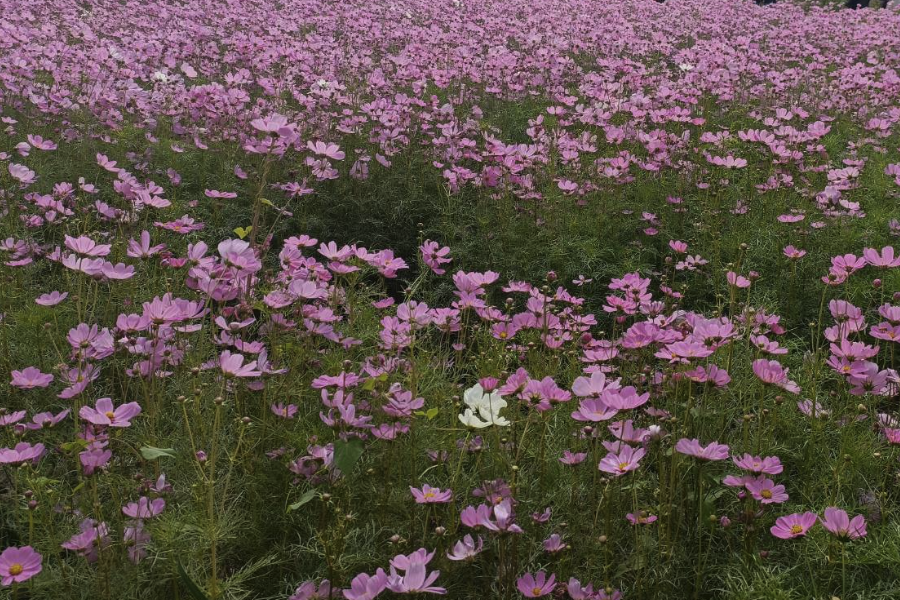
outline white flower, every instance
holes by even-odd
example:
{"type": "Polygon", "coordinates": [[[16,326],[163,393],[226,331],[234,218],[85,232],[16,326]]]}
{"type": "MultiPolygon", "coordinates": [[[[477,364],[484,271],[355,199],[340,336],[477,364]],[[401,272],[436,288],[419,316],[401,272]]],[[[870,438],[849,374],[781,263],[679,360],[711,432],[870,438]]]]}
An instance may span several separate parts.
{"type": "Polygon", "coordinates": [[[684,71],[690,71],[694,69],[695,68],[693,64],[687,63],[682,63],[678,65],[681,70],[684,71]]]}
{"type": "Polygon", "coordinates": [[[484,428],[494,424],[501,427],[509,426],[510,422],[499,414],[501,410],[507,406],[507,402],[496,392],[486,395],[480,383],[475,385],[464,392],[464,402],[467,406],[463,414],[459,416],[460,421],[467,426],[477,428],[484,428]]]}
{"type": "Polygon", "coordinates": [[[162,82],[166,82],[168,80],[168,76],[163,72],[161,71],[157,71],[153,73],[152,78],[154,80],[162,82]]]}

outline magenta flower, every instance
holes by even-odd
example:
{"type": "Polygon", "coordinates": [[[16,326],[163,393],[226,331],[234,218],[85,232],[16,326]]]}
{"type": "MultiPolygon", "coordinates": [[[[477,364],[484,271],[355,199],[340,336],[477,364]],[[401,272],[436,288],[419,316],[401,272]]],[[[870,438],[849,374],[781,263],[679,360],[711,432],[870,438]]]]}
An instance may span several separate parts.
{"type": "Polygon", "coordinates": [[[775,485],[773,481],[762,475],[756,478],[746,481],[745,486],[754,498],[762,504],[779,504],[788,500],[788,494],[785,493],[785,487],[782,485],[775,485]]]}
{"type": "Polygon", "coordinates": [[[683,438],[678,441],[675,446],[675,450],[683,454],[703,460],[723,460],[728,457],[729,447],[714,441],[704,447],[700,443],[698,439],[689,439],[683,438]]]}
{"type": "Polygon", "coordinates": [[[0,555],[0,582],[4,586],[9,586],[15,583],[20,583],[28,580],[42,571],[42,556],[30,546],[23,547],[7,547],[0,555]]]}
{"type": "Polygon", "coordinates": [[[630,513],[626,514],[626,518],[631,525],[651,524],[656,521],[657,521],[658,517],[654,515],[650,515],[643,511],[637,513],[630,513]]]}
{"type": "Polygon", "coordinates": [[[801,390],[799,386],[794,382],[788,379],[788,374],[789,370],[783,367],[778,361],[774,360],[758,359],[752,363],[754,373],[759,379],[765,383],[773,385],[791,393],[798,394],[801,390]]]}
{"type": "Polygon", "coordinates": [[[825,509],[825,516],[821,520],[822,526],[828,531],[837,537],[844,540],[855,540],[867,536],[865,516],[861,515],[857,515],[851,520],[846,511],[835,507],[829,507],[825,509]]]}
{"type": "Polygon", "coordinates": [[[763,474],[775,475],[783,472],[783,466],[778,457],[764,457],[754,456],[747,453],[740,457],[734,456],[732,459],[735,465],[744,470],[759,474],[763,474]]]}
{"type": "Polygon", "coordinates": [[[587,453],[574,453],[569,450],[565,450],[562,457],[558,459],[560,463],[571,466],[579,464],[584,461],[587,457],[587,453]]]}
{"type": "Polygon", "coordinates": [[[11,386],[27,390],[31,389],[48,387],[54,379],[52,375],[43,373],[38,369],[34,367],[28,367],[20,371],[18,370],[12,370],[12,377],[11,386]]]}
{"type": "Polygon", "coordinates": [[[304,581],[287,600],[324,600],[338,597],[332,595],[332,588],[329,579],[323,579],[318,587],[313,580],[304,581]]]}
{"type": "Polygon", "coordinates": [[[112,456],[112,452],[108,450],[93,449],[95,450],[85,450],[79,454],[79,460],[83,467],[85,476],[91,476],[97,469],[104,468],[109,462],[112,456]]]}
{"type": "Polygon", "coordinates": [[[874,249],[868,248],[864,249],[863,255],[865,262],[872,266],[885,269],[900,267],[900,257],[895,257],[895,251],[893,247],[889,246],[884,246],[880,252],[874,249]]]}
{"type": "Polygon", "coordinates": [[[568,546],[561,535],[555,533],[541,543],[546,552],[553,554],[566,550],[568,546]]]}
{"type": "Polygon", "coordinates": [[[33,445],[26,442],[18,442],[14,448],[0,448],[0,464],[21,464],[29,461],[36,463],[44,453],[45,446],[40,443],[33,445]]]}
{"type": "Polygon", "coordinates": [[[350,589],[345,589],[341,592],[347,600],[371,600],[378,596],[387,586],[388,578],[387,574],[380,567],[373,576],[363,573],[359,574],[352,580],[350,589]]]}
{"type": "Polygon", "coordinates": [[[432,585],[440,575],[440,571],[426,572],[426,566],[434,556],[434,552],[428,553],[424,547],[408,555],[398,555],[390,561],[390,574],[387,580],[387,588],[398,594],[408,594],[429,593],[442,595],[446,593],[446,589],[432,585]],[[404,571],[402,576],[398,571],[404,571]]]}
{"type": "Polygon", "coordinates": [[[517,580],[517,588],[524,597],[535,598],[546,596],[553,593],[556,576],[552,573],[548,579],[544,571],[540,571],[536,574],[526,573],[517,580]]]}
{"type": "Polygon", "coordinates": [[[69,540],[60,545],[62,548],[73,551],[86,558],[88,562],[96,562],[99,556],[99,550],[106,547],[110,544],[109,531],[108,525],[104,522],[98,523],[94,520],[89,518],[82,521],[80,528],[80,532],[71,537],[69,540]]]}
{"type": "Polygon", "coordinates": [[[453,547],[452,551],[446,555],[448,559],[455,561],[467,561],[472,559],[482,551],[484,543],[483,539],[479,536],[477,542],[473,540],[472,536],[467,534],[464,538],[456,543],[453,547]]]}
{"type": "Polygon", "coordinates": [[[139,564],[147,555],[146,547],[150,540],[150,534],[143,527],[143,522],[139,520],[129,523],[124,529],[123,540],[128,552],[129,560],[134,564],[139,564]]]}
{"type": "Polygon", "coordinates": [[[270,408],[273,413],[278,416],[285,419],[293,419],[298,411],[298,407],[293,404],[289,404],[286,406],[281,403],[276,404],[272,404],[270,408]]]}
{"type": "Polygon", "coordinates": [[[460,514],[461,523],[465,526],[475,528],[482,527],[495,532],[523,533],[522,529],[515,522],[510,498],[506,498],[492,506],[484,504],[477,507],[468,506],[460,514]]]}
{"type": "Polygon", "coordinates": [[[123,514],[134,519],[146,519],[154,517],[162,513],[165,507],[166,503],[163,498],[157,498],[152,500],[142,495],[138,502],[129,503],[122,508],[123,514]]]}
{"type": "Polygon", "coordinates": [[[66,409],[55,415],[49,412],[44,412],[36,414],[32,417],[32,423],[25,425],[27,429],[32,430],[45,429],[53,427],[63,420],[69,415],[70,409],[66,409]]]}
{"type": "Polygon", "coordinates": [[[35,303],[42,306],[54,306],[65,300],[68,296],[68,292],[51,291],[53,292],[42,294],[35,299],[35,303]]]}
{"type": "Polygon", "coordinates": [[[81,418],[95,425],[125,428],[131,425],[131,420],[142,412],[140,405],[135,402],[126,403],[115,408],[110,398],[102,398],[96,401],[95,407],[84,406],[80,409],[79,414],[81,418]]]}
{"type": "Polygon", "coordinates": [[[453,262],[449,256],[450,248],[446,246],[440,247],[438,243],[431,240],[425,240],[419,248],[423,261],[432,271],[435,275],[443,275],[446,271],[441,266],[453,262]]]}
{"type": "Polygon", "coordinates": [[[422,504],[449,503],[453,497],[452,489],[443,491],[425,484],[421,490],[410,486],[410,490],[415,499],[416,503],[422,504]]]}
{"type": "Polygon", "coordinates": [[[795,248],[793,245],[787,245],[783,250],[784,255],[788,258],[793,260],[797,260],[801,258],[808,253],[804,250],[795,248]]]}
{"type": "Polygon", "coordinates": [[[599,464],[599,469],[604,472],[619,476],[623,475],[638,468],[639,462],[646,452],[642,447],[636,450],[626,444],[622,444],[618,453],[611,452],[602,459],[599,464]]]}
{"type": "Polygon", "coordinates": [[[729,285],[742,289],[749,288],[751,285],[751,281],[745,277],[736,273],[732,271],[727,271],[726,278],[729,284],[729,285]]]}
{"type": "Polygon", "coordinates": [[[252,361],[244,365],[245,358],[242,354],[236,353],[232,354],[229,350],[224,350],[219,357],[219,365],[223,374],[227,376],[236,377],[259,377],[262,373],[257,369],[257,361],[252,361]]]}
{"type": "Polygon", "coordinates": [[[770,528],[772,535],[781,539],[790,539],[805,536],[808,531],[816,522],[818,518],[816,514],[811,512],[806,512],[801,514],[797,513],[780,517],[776,520],[776,524],[770,528]]]}

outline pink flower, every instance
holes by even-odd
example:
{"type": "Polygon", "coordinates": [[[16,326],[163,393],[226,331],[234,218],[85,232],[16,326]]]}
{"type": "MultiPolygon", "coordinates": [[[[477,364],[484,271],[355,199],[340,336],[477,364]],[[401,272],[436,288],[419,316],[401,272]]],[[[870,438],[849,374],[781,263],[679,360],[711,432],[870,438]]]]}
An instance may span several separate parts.
{"type": "Polygon", "coordinates": [[[443,275],[446,271],[440,266],[449,263],[453,260],[449,257],[450,249],[448,246],[440,247],[438,243],[431,240],[425,240],[419,249],[421,253],[424,263],[437,275],[443,275]]]}
{"type": "Polygon", "coordinates": [[[150,233],[144,229],[140,236],[140,242],[133,239],[129,240],[127,255],[133,258],[148,258],[157,254],[165,248],[164,244],[151,246],[150,237],[150,233]]]}
{"type": "Polygon", "coordinates": [[[900,266],[900,257],[895,257],[895,252],[893,247],[889,246],[884,246],[880,252],[874,249],[868,248],[864,249],[863,253],[864,259],[869,265],[881,268],[894,268],[900,266]]]}
{"type": "Polygon", "coordinates": [[[359,574],[352,580],[350,588],[342,591],[344,597],[348,600],[372,600],[382,592],[387,586],[388,576],[380,567],[373,576],[363,573],[359,574]]]}
{"type": "Polygon", "coordinates": [[[259,377],[262,373],[257,369],[257,361],[252,361],[244,365],[245,358],[242,354],[236,353],[232,354],[229,350],[224,350],[219,357],[219,365],[221,370],[224,375],[234,377],[259,377]]]}
{"type": "Polygon", "coordinates": [[[82,521],[80,528],[80,532],[72,537],[61,545],[62,548],[76,552],[87,559],[91,563],[96,562],[99,556],[99,550],[106,547],[110,544],[109,529],[107,523],[103,522],[98,523],[94,520],[89,518],[82,521]]]}
{"type": "Polygon", "coordinates": [[[569,547],[564,541],[563,536],[554,533],[548,538],[543,541],[542,545],[545,551],[551,554],[554,554],[565,550],[569,547]]]}
{"type": "Polygon", "coordinates": [[[28,580],[42,571],[42,556],[30,546],[23,547],[7,547],[0,555],[0,582],[4,586],[9,586],[15,583],[20,583],[28,580]]]}
{"type": "Polygon", "coordinates": [[[703,460],[723,460],[728,457],[729,446],[713,442],[704,447],[700,443],[698,439],[689,439],[683,438],[678,441],[675,446],[675,450],[683,454],[703,460]]]}
{"type": "Polygon", "coordinates": [[[849,275],[862,268],[866,265],[866,260],[861,257],[857,257],[852,254],[844,254],[846,255],[837,256],[832,258],[832,271],[838,274],[849,275]]]}
{"type": "Polygon", "coordinates": [[[138,502],[129,503],[122,508],[123,514],[135,519],[146,519],[154,517],[160,514],[164,510],[166,503],[163,498],[157,498],[152,500],[146,496],[142,496],[138,502]]]}
{"type": "Polygon", "coordinates": [[[535,574],[526,573],[518,579],[516,584],[518,589],[523,596],[531,598],[537,598],[549,595],[553,592],[556,576],[552,573],[548,579],[544,571],[540,571],[535,574]]]}
{"type": "Polygon", "coordinates": [[[825,516],[821,520],[822,526],[828,531],[839,538],[847,540],[854,540],[867,536],[865,517],[862,515],[857,515],[851,520],[846,511],[835,507],[829,507],[825,509],[825,516]]]}
{"type": "Polygon", "coordinates": [[[626,518],[631,525],[651,524],[656,521],[657,521],[658,517],[654,515],[649,515],[642,511],[638,513],[630,513],[626,514],[626,518]]]}
{"type": "Polygon", "coordinates": [[[482,551],[484,542],[480,535],[476,543],[470,535],[466,535],[463,539],[457,542],[454,546],[451,552],[447,554],[447,558],[454,561],[469,561],[482,551]]]}
{"type": "Polygon", "coordinates": [[[25,166],[20,164],[10,163],[8,166],[8,171],[12,177],[24,185],[28,185],[36,181],[36,173],[25,166]]]}
{"type": "Polygon", "coordinates": [[[773,481],[761,475],[757,478],[746,482],[745,486],[754,498],[762,504],[769,504],[774,503],[779,504],[788,500],[788,496],[785,492],[785,487],[782,485],[775,485],[773,481]]]}
{"type": "Polygon", "coordinates": [[[53,306],[58,304],[65,300],[68,296],[68,292],[62,292],[54,291],[49,293],[43,294],[35,299],[35,303],[42,306],[53,306]]]}
{"type": "Polygon", "coordinates": [[[442,595],[446,593],[446,589],[432,585],[440,575],[440,571],[426,572],[426,566],[434,556],[434,552],[428,553],[424,547],[408,555],[397,555],[390,562],[390,574],[387,580],[387,588],[398,594],[408,594],[429,593],[442,595]],[[404,575],[400,575],[398,571],[403,571],[404,575]]]}
{"type": "Polygon", "coordinates": [[[816,514],[811,512],[806,512],[801,514],[797,513],[780,517],[776,520],[776,524],[770,528],[772,535],[781,539],[790,539],[805,536],[808,531],[816,522],[818,518],[816,514]]]}
{"type": "Polygon", "coordinates": [[[732,457],[734,464],[744,470],[759,474],[761,473],[773,475],[779,474],[783,471],[783,467],[778,457],[766,457],[764,458],[746,453],[741,457],[732,457]]]}
{"type": "Polygon", "coordinates": [[[410,490],[415,499],[416,503],[421,504],[447,503],[451,501],[453,496],[452,490],[447,490],[443,491],[425,484],[421,490],[410,486],[410,490]]]}
{"type": "Polygon", "coordinates": [[[126,403],[115,408],[110,398],[102,398],[96,401],[95,407],[83,406],[79,412],[81,418],[95,425],[125,428],[131,425],[131,420],[142,412],[140,405],[135,402],[126,403]]]}
{"type": "Polygon", "coordinates": [[[599,463],[599,469],[604,472],[619,476],[623,475],[639,468],[639,462],[646,452],[643,448],[635,450],[630,446],[623,444],[618,453],[609,452],[599,463]]]}
{"type": "Polygon", "coordinates": [[[45,446],[40,443],[33,445],[26,442],[20,442],[13,448],[0,448],[0,464],[21,464],[29,461],[36,463],[44,453],[45,446]]]}
{"type": "Polygon", "coordinates": [[[94,450],[85,450],[79,454],[79,460],[83,467],[85,476],[90,476],[94,473],[96,469],[103,468],[108,464],[112,456],[112,451],[96,449],[94,450]]]}
{"type": "Polygon", "coordinates": [[[805,256],[807,252],[804,250],[795,248],[793,245],[787,245],[783,250],[784,255],[788,258],[793,260],[797,260],[805,256]]]}
{"type": "Polygon", "coordinates": [[[688,248],[688,244],[682,241],[676,240],[670,240],[668,244],[671,249],[677,253],[682,254],[686,253],[688,248]]]}
{"type": "Polygon", "coordinates": [[[573,453],[569,450],[565,450],[562,457],[558,459],[560,463],[567,465],[575,465],[579,464],[585,460],[587,456],[587,453],[573,453]]]}
{"type": "Polygon", "coordinates": [[[333,143],[327,143],[319,141],[314,142],[310,141],[307,144],[307,148],[316,154],[324,156],[330,159],[339,161],[345,159],[345,153],[341,151],[338,145],[333,143]]]}
{"type": "Polygon", "coordinates": [[[742,289],[749,288],[751,284],[750,280],[732,271],[728,271],[726,275],[726,279],[730,285],[742,289]]]}
{"type": "Polygon", "coordinates": [[[386,588],[388,580],[387,574],[380,567],[373,576],[363,573],[359,574],[352,580],[350,588],[342,591],[344,597],[348,600],[372,600],[377,596],[386,588]]]}
{"type": "Polygon", "coordinates": [[[35,367],[27,367],[21,371],[15,370],[12,371],[12,377],[11,386],[27,390],[37,388],[47,388],[54,379],[52,375],[43,373],[35,367]]]}
{"type": "Polygon", "coordinates": [[[784,368],[778,361],[774,360],[759,359],[754,361],[752,365],[754,373],[759,379],[765,383],[770,384],[795,394],[801,391],[799,386],[794,382],[788,379],[788,369],[784,368]]]}
{"type": "Polygon", "coordinates": [[[272,404],[270,408],[273,413],[281,418],[290,419],[294,418],[298,410],[297,406],[292,404],[284,405],[279,403],[277,404],[272,404]]]}

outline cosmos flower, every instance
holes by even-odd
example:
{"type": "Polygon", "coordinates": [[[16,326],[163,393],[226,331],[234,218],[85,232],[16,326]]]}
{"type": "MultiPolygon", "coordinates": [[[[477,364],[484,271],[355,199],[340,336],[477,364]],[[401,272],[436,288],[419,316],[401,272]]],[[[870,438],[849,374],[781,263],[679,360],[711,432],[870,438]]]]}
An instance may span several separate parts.
{"type": "Polygon", "coordinates": [[[516,585],[521,594],[527,598],[536,598],[549,595],[553,592],[556,578],[555,574],[551,574],[549,579],[544,571],[540,571],[535,574],[527,573],[517,579],[516,585]]]}
{"type": "Polygon", "coordinates": [[[846,511],[835,507],[827,507],[824,512],[825,517],[820,520],[823,527],[829,532],[841,539],[848,540],[854,540],[867,536],[866,521],[864,515],[858,515],[850,519],[846,511]]]}
{"type": "Polygon", "coordinates": [[[430,504],[447,503],[451,501],[453,497],[453,491],[448,489],[443,491],[425,484],[421,489],[410,487],[410,490],[417,504],[430,504]]]}
{"type": "Polygon", "coordinates": [[[96,402],[94,407],[85,406],[80,409],[79,416],[83,419],[95,425],[107,426],[120,428],[129,427],[131,424],[131,420],[142,412],[140,405],[135,402],[131,402],[114,407],[112,400],[109,398],[101,398],[96,402]]]}
{"type": "Polygon", "coordinates": [[[776,520],[776,524],[770,528],[772,535],[782,539],[791,539],[804,536],[816,522],[818,518],[816,514],[811,512],[797,513],[780,517],[776,520]]]}
{"type": "Polygon", "coordinates": [[[452,550],[447,554],[447,558],[454,561],[466,561],[471,560],[482,551],[484,543],[483,539],[479,536],[476,542],[471,535],[466,535],[463,539],[459,541],[454,545],[452,550]]]}
{"type": "Polygon", "coordinates": [[[703,460],[714,461],[723,460],[728,457],[729,446],[714,441],[705,446],[701,445],[698,439],[680,439],[675,446],[675,450],[680,453],[703,460]]]}
{"type": "Polygon", "coordinates": [[[22,547],[7,547],[0,555],[0,583],[4,586],[25,582],[42,571],[42,556],[30,546],[22,547]]]}

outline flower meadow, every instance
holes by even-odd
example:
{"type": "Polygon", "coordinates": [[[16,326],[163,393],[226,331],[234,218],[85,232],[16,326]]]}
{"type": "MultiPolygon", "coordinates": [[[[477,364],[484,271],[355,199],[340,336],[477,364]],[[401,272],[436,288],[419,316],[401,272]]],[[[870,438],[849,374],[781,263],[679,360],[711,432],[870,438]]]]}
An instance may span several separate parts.
{"type": "Polygon", "coordinates": [[[310,0],[0,0],[0,599],[368,599],[423,594],[460,598],[867,600],[900,599],[900,12],[783,2],[765,6],[734,0],[415,0],[322,2],[310,0]]]}

